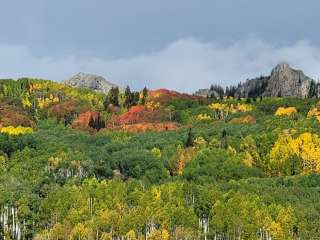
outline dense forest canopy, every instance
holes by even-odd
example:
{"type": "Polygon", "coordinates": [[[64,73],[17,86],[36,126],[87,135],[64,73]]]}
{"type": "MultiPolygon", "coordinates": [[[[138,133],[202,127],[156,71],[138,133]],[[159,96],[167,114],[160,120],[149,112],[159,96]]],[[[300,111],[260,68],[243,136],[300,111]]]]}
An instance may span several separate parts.
{"type": "Polygon", "coordinates": [[[219,88],[222,97],[202,98],[163,89],[152,91],[146,88],[139,92],[131,91],[128,86],[123,93],[113,87],[107,96],[87,89],[80,89],[49,81],[25,78],[17,80],[0,80],[0,239],[55,239],[147,240],[238,239],[284,240],[299,239],[320,239],[320,187],[320,105],[316,98],[232,98],[234,89],[228,88],[226,97],[222,96],[224,90],[219,88]]]}

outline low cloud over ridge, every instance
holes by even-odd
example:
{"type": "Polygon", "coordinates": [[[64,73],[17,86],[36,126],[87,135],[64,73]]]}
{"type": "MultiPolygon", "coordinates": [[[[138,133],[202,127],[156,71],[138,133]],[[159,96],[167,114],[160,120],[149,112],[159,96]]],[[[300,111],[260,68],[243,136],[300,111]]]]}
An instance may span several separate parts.
{"type": "Polygon", "coordinates": [[[205,43],[193,38],[179,40],[158,51],[129,58],[116,59],[88,58],[81,58],[73,56],[67,56],[63,58],[45,57],[36,56],[27,47],[0,44],[1,57],[0,62],[0,78],[16,78],[24,76],[38,77],[60,81],[68,78],[79,71],[99,74],[116,83],[124,86],[128,84],[134,88],[139,89],[146,85],[151,88],[163,87],[186,92],[192,92],[198,89],[208,87],[211,83],[225,85],[235,84],[248,78],[269,74],[272,68],[280,62],[287,62],[295,68],[303,70],[305,74],[317,80],[320,76],[320,47],[306,41],[301,41],[291,45],[275,46],[259,39],[252,39],[235,43],[230,45],[224,45],[216,43],[205,43]]]}

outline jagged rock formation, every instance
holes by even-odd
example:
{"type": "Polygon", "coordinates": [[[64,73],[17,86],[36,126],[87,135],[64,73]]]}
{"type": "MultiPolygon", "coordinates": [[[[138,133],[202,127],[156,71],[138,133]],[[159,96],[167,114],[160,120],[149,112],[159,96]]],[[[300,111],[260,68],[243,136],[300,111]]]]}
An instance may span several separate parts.
{"type": "Polygon", "coordinates": [[[84,88],[88,88],[102,93],[107,94],[112,87],[118,87],[120,91],[123,91],[123,89],[115,84],[111,83],[101,76],[90,74],[80,72],[68,80],[64,81],[64,83],[73,87],[84,88]]]}
{"type": "Polygon", "coordinates": [[[267,96],[271,97],[286,96],[307,97],[311,97],[316,96],[319,92],[314,80],[306,76],[301,70],[297,70],[293,69],[286,63],[281,63],[275,67],[272,71],[270,76],[262,77],[257,78],[248,80],[243,84],[238,87],[236,93],[236,97],[247,97],[267,96]]]}
{"type": "Polygon", "coordinates": [[[304,75],[304,74],[301,70],[297,70],[290,68],[288,64],[284,63],[285,64],[280,64],[275,68],[274,68],[272,72],[265,92],[264,93],[265,96],[274,96],[278,95],[283,96],[292,96],[307,97],[308,95],[309,89],[312,79],[304,75]]]}

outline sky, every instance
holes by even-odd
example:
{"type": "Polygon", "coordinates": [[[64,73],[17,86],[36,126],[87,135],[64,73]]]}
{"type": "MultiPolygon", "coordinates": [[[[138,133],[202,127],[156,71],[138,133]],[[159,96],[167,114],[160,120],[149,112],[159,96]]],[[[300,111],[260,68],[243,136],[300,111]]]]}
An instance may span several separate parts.
{"type": "Polygon", "coordinates": [[[219,84],[225,86],[239,83],[253,77],[270,74],[273,67],[280,62],[288,62],[292,67],[301,69],[308,75],[316,80],[320,79],[320,39],[319,22],[320,0],[270,0],[266,1],[250,0],[73,0],[0,0],[0,78],[36,77],[60,81],[67,79],[79,72],[94,73],[122,86],[130,85],[133,89],[150,88],[168,88],[190,93],[200,88],[206,88],[213,84],[219,84]]]}

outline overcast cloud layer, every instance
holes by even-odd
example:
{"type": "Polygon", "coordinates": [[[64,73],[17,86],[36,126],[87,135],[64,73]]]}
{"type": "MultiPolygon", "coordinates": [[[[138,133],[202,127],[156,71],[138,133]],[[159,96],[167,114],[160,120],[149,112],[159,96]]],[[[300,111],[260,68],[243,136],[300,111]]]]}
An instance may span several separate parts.
{"type": "Polygon", "coordinates": [[[295,68],[302,69],[308,75],[317,80],[320,75],[320,47],[311,44],[306,41],[302,41],[286,46],[274,46],[262,40],[252,39],[224,46],[214,43],[205,43],[193,38],[189,38],[176,41],[162,49],[145,55],[139,55],[128,58],[110,59],[66,56],[62,58],[52,57],[38,57],[26,47],[21,46],[0,44],[1,57],[0,62],[0,78],[15,78],[26,76],[50,79],[58,81],[66,79],[79,72],[85,72],[99,74],[113,82],[123,86],[128,85],[136,89],[140,89],[145,85],[151,88],[158,88],[162,87],[187,92],[192,92],[198,89],[207,87],[211,84],[220,84],[224,86],[235,84],[248,78],[269,74],[272,68],[280,62],[287,62],[295,68]]]}

